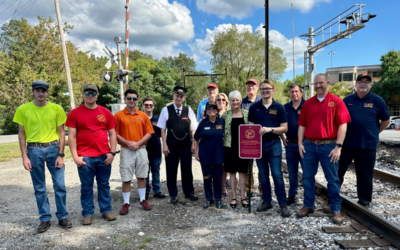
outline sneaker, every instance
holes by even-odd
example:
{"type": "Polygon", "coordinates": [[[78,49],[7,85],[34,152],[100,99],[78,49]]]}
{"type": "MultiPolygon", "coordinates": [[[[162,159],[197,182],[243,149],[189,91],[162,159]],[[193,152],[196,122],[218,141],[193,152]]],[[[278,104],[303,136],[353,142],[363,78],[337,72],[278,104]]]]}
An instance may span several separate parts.
{"type": "Polygon", "coordinates": [[[281,206],[281,216],[284,217],[290,217],[291,214],[287,206],[281,206]]]}
{"type": "Polygon", "coordinates": [[[153,197],[161,199],[163,199],[167,196],[161,192],[159,192],[155,194],[154,193],[153,197]]]}
{"type": "Polygon", "coordinates": [[[324,212],[322,213],[331,214],[332,213],[331,209],[329,204],[324,206],[322,211],[324,212]]]}
{"type": "Polygon", "coordinates": [[[192,193],[190,194],[185,194],[185,198],[192,200],[190,201],[194,201],[198,200],[198,197],[192,193]]]}
{"type": "Polygon", "coordinates": [[[116,217],[112,212],[108,212],[110,213],[103,214],[102,217],[103,218],[108,221],[112,221],[116,219],[116,217]]]}
{"type": "Polygon", "coordinates": [[[263,202],[258,208],[257,206],[257,212],[265,212],[270,209],[273,208],[273,207],[271,203],[267,203],[263,202]]]}
{"type": "Polygon", "coordinates": [[[125,203],[122,207],[119,213],[121,215],[125,215],[129,213],[129,209],[130,205],[131,204],[125,203]]]}
{"type": "Polygon", "coordinates": [[[303,207],[303,208],[297,211],[297,217],[300,218],[304,217],[311,213],[314,213],[314,208],[309,208],[303,207]]]}
{"type": "Polygon", "coordinates": [[[51,222],[49,221],[44,221],[40,222],[40,223],[37,230],[38,233],[42,233],[46,231],[50,228],[51,224],[51,222]]]}
{"type": "Polygon", "coordinates": [[[215,204],[216,208],[221,209],[223,205],[222,204],[221,200],[217,200],[216,202],[216,206],[215,204]]]}
{"type": "Polygon", "coordinates": [[[172,197],[172,195],[170,200],[171,204],[177,204],[178,202],[178,201],[177,197],[172,197]]]}
{"type": "Polygon", "coordinates": [[[287,200],[287,204],[289,207],[289,205],[297,203],[299,200],[300,199],[296,196],[289,196],[287,200]]]}
{"type": "Polygon", "coordinates": [[[72,227],[72,225],[71,221],[67,218],[64,219],[60,220],[59,219],[59,224],[62,228],[67,229],[72,227]]]}
{"type": "Polygon", "coordinates": [[[336,212],[338,213],[332,213],[332,220],[334,224],[341,225],[343,221],[343,217],[341,216],[340,212],[336,212]]]}
{"type": "Polygon", "coordinates": [[[144,210],[148,211],[152,209],[151,205],[146,202],[148,201],[144,200],[141,202],[140,203],[140,204],[143,208],[144,210]]]}
{"type": "Polygon", "coordinates": [[[82,221],[82,225],[88,225],[92,224],[93,217],[91,216],[85,216],[87,217],[83,217],[82,221]]]}
{"type": "Polygon", "coordinates": [[[367,208],[371,207],[370,206],[370,203],[368,202],[357,201],[359,202],[357,203],[367,208]]]}

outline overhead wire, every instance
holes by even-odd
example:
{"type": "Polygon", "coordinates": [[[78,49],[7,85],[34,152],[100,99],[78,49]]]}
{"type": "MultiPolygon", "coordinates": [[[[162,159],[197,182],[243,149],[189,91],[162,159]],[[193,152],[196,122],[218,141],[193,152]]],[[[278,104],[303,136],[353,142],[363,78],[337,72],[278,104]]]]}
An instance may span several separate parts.
{"type": "Polygon", "coordinates": [[[19,0],[17,7],[15,10],[13,15],[11,19],[13,19],[15,14],[17,11],[21,2],[21,0],[19,0]]]}
{"type": "Polygon", "coordinates": [[[8,8],[6,8],[2,13],[1,11],[0,15],[6,11],[13,5],[18,1],[13,2],[8,8]]]}
{"type": "MultiPolygon", "coordinates": [[[[33,4],[35,4],[33,3],[35,2],[31,3],[31,5],[28,5],[28,3],[34,0],[29,0],[27,3],[26,1],[24,8],[23,6],[20,10],[16,11],[20,13],[19,14],[25,10],[25,9],[33,4]]],[[[14,11],[14,13],[7,17],[7,18],[0,22],[0,24],[2,24],[8,20],[9,20],[10,17],[15,15],[16,14],[14,11]]]]}
{"type": "Polygon", "coordinates": [[[1,2],[0,5],[7,1],[8,0],[5,0],[1,2]]]}
{"type": "Polygon", "coordinates": [[[34,0],[34,1],[29,10],[27,14],[27,16],[28,16],[33,6],[36,2],[38,0],[34,0]]]}

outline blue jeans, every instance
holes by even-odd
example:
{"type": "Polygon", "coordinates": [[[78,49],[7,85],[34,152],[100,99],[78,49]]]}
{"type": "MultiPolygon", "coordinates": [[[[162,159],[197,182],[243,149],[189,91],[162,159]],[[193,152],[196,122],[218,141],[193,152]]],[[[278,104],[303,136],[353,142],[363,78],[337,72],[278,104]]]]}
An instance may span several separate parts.
{"type": "Polygon", "coordinates": [[[78,167],[78,171],[81,183],[81,204],[83,209],[82,214],[83,217],[92,216],[94,215],[94,210],[95,210],[93,198],[93,190],[94,178],[96,178],[97,185],[98,189],[98,200],[100,211],[103,215],[107,213],[112,212],[109,180],[111,173],[111,165],[105,165],[104,162],[108,156],[104,155],[97,157],[84,157],[83,160],[86,164],[80,167],[78,167]]]}
{"type": "Polygon", "coordinates": [[[206,199],[209,201],[213,201],[215,197],[215,201],[220,201],[222,196],[222,180],[223,168],[222,164],[201,164],[204,182],[204,187],[206,199]],[[214,190],[214,195],[213,193],[214,190]]]}
{"type": "Polygon", "coordinates": [[[315,200],[315,176],[317,172],[318,168],[318,163],[321,163],[322,168],[326,179],[328,183],[328,194],[331,201],[330,206],[332,213],[340,212],[341,208],[340,185],[340,181],[338,175],[338,163],[329,162],[332,160],[329,156],[330,152],[335,148],[336,144],[335,142],[329,144],[317,145],[308,141],[304,141],[304,146],[305,150],[303,162],[304,165],[303,170],[304,203],[304,207],[309,208],[313,208],[315,200]]]}
{"type": "Polygon", "coordinates": [[[45,169],[45,161],[52,178],[57,210],[56,215],[59,221],[60,220],[67,218],[68,214],[66,207],[66,190],[64,176],[65,166],[56,169],[55,164],[59,151],[59,145],[53,145],[55,146],[41,147],[27,147],[27,154],[32,166],[31,176],[40,217],[40,221],[50,221],[51,217],[50,206],[48,199],[46,190],[45,169]]]}
{"type": "MultiPolygon", "coordinates": [[[[160,192],[161,191],[160,176],[160,166],[162,159],[160,158],[155,158],[149,157],[149,174],[151,170],[152,176],[152,181],[153,193],[155,194],[160,192]]],[[[150,193],[151,189],[150,183],[149,181],[150,175],[148,175],[148,177],[146,179],[146,193],[150,193]]]]}
{"type": "Polygon", "coordinates": [[[302,169],[303,167],[303,161],[300,156],[298,146],[298,144],[291,142],[289,142],[285,148],[286,152],[286,158],[289,175],[289,182],[290,186],[288,194],[290,196],[296,196],[298,192],[298,184],[299,180],[298,176],[299,164],[300,162],[302,169]]]}
{"type": "Polygon", "coordinates": [[[263,193],[262,198],[265,203],[272,203],[271,184],[269,178],[269,169],[271,169],[271,174],[273,178],[275,189],[275,193],[277,197],[278,202],[280,206],[286,206],[287,200],[285,188],[281,166],[282,162],[282,149],[280,140],[279,138],[272,141],[262,142],[262,158],[256,160],[259,171],[260,180],[263,193]]]}

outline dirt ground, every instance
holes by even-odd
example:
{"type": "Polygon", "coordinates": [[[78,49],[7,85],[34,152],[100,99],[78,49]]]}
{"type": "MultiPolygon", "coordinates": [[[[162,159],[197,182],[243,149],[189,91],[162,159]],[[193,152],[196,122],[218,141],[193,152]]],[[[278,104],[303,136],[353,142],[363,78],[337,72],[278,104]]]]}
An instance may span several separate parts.
{"type": "MultiPolygon", "coordinates": [[[[65,176],[67,188],[67,207],[74,226],[68,230],[61,229],[57,224],[54,196],[50,174],[46,172],[48,196],[53,216],[51,228],[45,233],[37,234],[36,230],[39,222],[35,198],[30,175],[22,166],[22,160],[18,159],[0,164],[0,250],[7,249],[138,249],[142,248],[151,249],[305,249],[318,236],[320,226],[314,225],[307,225],[308,221],[295,218],[294,212],[301,207],[301,204],[290,208],[293,213],[290,218],[282,218],[279,214],[279,208],[274,198],[273,207],[269,212],[260,214],[255,213],[256,206],[261,203],[260,197],[253,198],[254,205],[252,214],[240,206],[234,210],[229,207],[229,197],[223,198],[224,208],[219,210],[214,207],[203,209],[205,198],[203,192],[203,184],[200,164],[193,158],[193,168],[195,187],[199,200],[195,202],[185,199],[181,191],[181,181],[178,182],[179,194],[179,204],[175,205],[170,204],[169,197],[163,199],[149,198],[149,202],[154,208],[150,211],[145,211],[140,207],[138,194],[135,181],[131,193],[131,209],[129,215],[121,216],[118,213],[123,204],[119,168],[119,154],[114,160],[110,181],[113,211],[117,216],[116,221],[108,222],[101,218],[96,198],[96,209],[93,224],[88,227],[81,224],[80,183],[76,166],[71,158],[66,161],[66,167],[65,176]]],[[[162,192],[168,194],[165,181],[165,166],[162,162],[161,170],[162,192]]],[[[327,249],[337,249],[337,247],[330,245],[327,249]]],[[[324,224],[331,224],[328,218],[324,224]]],[[[95,187],[95,197],[97,197],[97,192],[95,187]]]]}

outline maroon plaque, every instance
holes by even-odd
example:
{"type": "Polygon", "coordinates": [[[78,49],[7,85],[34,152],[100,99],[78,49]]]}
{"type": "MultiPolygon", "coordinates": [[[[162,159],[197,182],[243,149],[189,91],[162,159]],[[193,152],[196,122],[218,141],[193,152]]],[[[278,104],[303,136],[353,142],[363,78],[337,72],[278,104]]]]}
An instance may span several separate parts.
{"type": "Polygon", "coordinates": [[[239,128],[239,157],[243,159],[260,159],[262,155],[262,138],[260,134],[259,133],[260,128],[261,130],[261,125],[249,124],[245,124],[247,125],[240,125],[239,128]]]}

